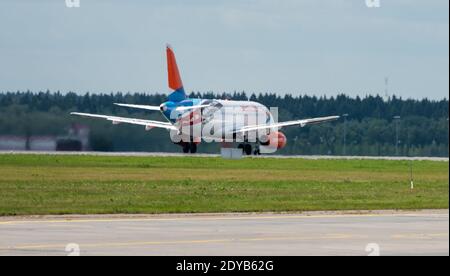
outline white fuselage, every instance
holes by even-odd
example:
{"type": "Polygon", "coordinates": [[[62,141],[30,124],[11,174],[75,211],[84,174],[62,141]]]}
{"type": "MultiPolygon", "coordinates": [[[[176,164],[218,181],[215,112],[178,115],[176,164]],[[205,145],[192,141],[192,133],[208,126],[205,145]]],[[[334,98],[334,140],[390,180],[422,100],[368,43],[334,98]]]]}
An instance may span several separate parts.
{"type": "Polygon", "coordinates": [[[240,129],[247,126],[253,126],[270,124],[274,123],[274,118],[270,110],[262,104],[256,102],[248,101],[209,100],[202,100],[200,104],[209,106],[200,110],[186,112],[182,114],[180,119],[176,121],[176,126],[180,129],[181,135],[204,139],[210,139],[219,140],[236,138],[236,130],[240,129]]]}

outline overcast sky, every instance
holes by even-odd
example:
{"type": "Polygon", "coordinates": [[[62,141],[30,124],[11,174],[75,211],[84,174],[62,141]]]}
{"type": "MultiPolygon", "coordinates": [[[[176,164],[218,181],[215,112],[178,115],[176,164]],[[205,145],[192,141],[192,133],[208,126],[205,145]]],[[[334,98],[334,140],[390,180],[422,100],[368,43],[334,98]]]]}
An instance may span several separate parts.
{"type": "Polygon", "coordinates": [[[266,92],[318,95],[333,95],[344,93],[352,95],[384,94],[385,77],[389,76],[389,91],[406,98],[449,98],[449,0],[381,0],[381,8],[368,8],[364,0],[189,0],[81,0],[81,8],[67,8],[64,0],[0,0],[0,91],[33,90],[52,90],[84,92],[168,92],[166,75],[165,44],[170,43],[175,51],[186,91],[231,92],[235,91],[266,92]]]}

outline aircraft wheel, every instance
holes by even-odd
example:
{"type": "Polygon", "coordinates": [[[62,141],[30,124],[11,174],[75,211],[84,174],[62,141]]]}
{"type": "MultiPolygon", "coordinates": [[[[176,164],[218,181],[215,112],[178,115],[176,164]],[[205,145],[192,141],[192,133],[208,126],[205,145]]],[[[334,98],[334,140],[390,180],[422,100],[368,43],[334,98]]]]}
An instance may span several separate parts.
{"type": "Polygon", "coordinates": [[[193,154],[197,153],[197,144],[195,143],[190,143],[190,152],[193,154]]]}
{"type": "Polygon", "coordinates": [[[247,155],[252,155],[252,146],[250,144],[246,144],[244,147],[244,153],[247,155]]]}
{"type": "Polygon", "coordinates": [[[190,144],[188,143],[183,143],[182,147],[183,149],[183,153],[187,154],[188,152],[189,154],[190,148],[190,144]]]}

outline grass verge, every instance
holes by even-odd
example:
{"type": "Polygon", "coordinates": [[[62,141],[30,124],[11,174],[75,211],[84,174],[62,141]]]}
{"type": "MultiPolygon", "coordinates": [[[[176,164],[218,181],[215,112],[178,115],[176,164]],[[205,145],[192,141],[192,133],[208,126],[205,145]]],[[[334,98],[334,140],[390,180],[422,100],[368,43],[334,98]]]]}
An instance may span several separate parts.
{"type": "Polygon", "coordinates": [[[236,161],[223,160],[219,158],[171,157],[121,157],[87,156],[11,155],[0,155],[0,215],[88,214],[143,213],[240,212],[279,211],[348,210],[403,209],[449,209],[449,169],[448,162],[414,161],[415,190],[411,191],[409,187],[409,161],[359,160],[314,160],[292,159],[247,159],[236,161]]]}

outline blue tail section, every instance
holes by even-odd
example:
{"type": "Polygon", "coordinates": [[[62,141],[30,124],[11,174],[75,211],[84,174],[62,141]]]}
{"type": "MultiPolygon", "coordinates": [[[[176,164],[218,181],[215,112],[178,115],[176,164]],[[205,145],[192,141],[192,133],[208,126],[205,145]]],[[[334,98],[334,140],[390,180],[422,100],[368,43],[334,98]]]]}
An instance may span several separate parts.
{"type": "Polygon", "coordinates": [[[177,103],[183,101],[187,99],[187,97],[183,87],[182,87],[172,92],[168,97],[168,99],[169,101],[177,103]]]}

